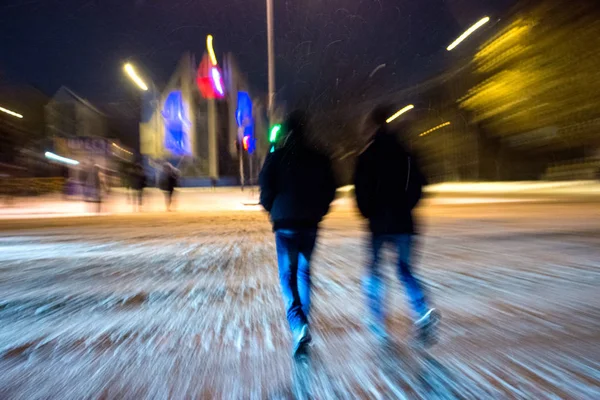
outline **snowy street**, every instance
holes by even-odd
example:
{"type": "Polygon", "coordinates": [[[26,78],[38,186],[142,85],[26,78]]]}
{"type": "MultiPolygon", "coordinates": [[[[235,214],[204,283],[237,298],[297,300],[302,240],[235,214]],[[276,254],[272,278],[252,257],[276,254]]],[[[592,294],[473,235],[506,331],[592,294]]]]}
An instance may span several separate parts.
{"type": "Polygon", "coordinates": [[[422,229],[417,268],[443,318],[439,344],[426,353],[410,347],[410,326],[404,297],[388,258],[390,326],[396,343],[392,349],[380,349],[362,323],[365,311],[360,282],[366,260],[364,227],[350,201],[338,201],[323,224],[313,263],[313,360],[308,372],[297,374],[290,358],[290,339],[279,289],[274,241],[267,215],[254,206],[217,207],[170,213],[159,211],[160,197],[144,212],[61,218],[0,219],[0,399],[286,399],[307,395],[315,399],[600,399],[600,201],[567,202],[563,201],[457,202],[429,199],[419,211],[422,229]]]}

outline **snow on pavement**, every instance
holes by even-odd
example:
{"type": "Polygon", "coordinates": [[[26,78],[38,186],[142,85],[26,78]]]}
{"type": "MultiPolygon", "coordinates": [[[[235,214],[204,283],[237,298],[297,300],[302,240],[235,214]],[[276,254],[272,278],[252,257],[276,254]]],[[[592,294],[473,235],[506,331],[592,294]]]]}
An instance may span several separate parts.
{"type": "Polygon", "coordinates": [[[315,341],[310,369],[300,374],[289,358],[290,344],[278,284],[273,236],[264,213],[224,211],[185,213],[156,213],[0,223],[0,399],[286,399],[309,394],[316,399],[464,398],[469,399],[600,399],[600,248],[600,209],[597,204],[564,204],[540,203],[456,205],[431,204],[420,211],[425,230],[420,242],[419,271],[443,317],[439,344],[427,353],[413,349],[408,339],[410,331],[403,294],[388,267],[390,322],[396,345],[381,350],[362,326],[364,310],[360,285],[365,256],[363,227],[352,209],[342,201],[324,223],[313,265],[313,324],[315,341]]]}

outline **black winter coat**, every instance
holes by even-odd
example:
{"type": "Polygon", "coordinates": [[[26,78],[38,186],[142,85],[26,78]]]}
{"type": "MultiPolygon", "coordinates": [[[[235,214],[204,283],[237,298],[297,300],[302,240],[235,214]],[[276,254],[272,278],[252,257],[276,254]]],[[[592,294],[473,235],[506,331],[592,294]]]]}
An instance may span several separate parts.
{"type": "Polygon", "coordinates": [[[314,229],[328,212],[330,204],[334,200],[336,187],[331,163],[328,157],[310,148],[300,141],[291,141],[286,146],[271,153],[267,157],[259,177],[260,189],[260,203],[270,214],[274,230],[283,229],[314,229]]]}
{"type": "Polygon", "coordinates": [[[130,179],[130,183],[132,188],[135,190],[143,190],[147,185],[147,181],[146,177],[145,172],[142,168],[135,168],[132,172],[130,179]]]}
{"type": "Polygon", "coordinates": [[[370,230],[375,234],[416,234],[412,211],[422,196],[422,187],[426,184],[426,180],[415,160],[396,139],[393,135],[382,129],[375,134],[373,142],[369,146],[358,158],[354,181],[357,204],[362,215],[369,220],[370,230]]]}

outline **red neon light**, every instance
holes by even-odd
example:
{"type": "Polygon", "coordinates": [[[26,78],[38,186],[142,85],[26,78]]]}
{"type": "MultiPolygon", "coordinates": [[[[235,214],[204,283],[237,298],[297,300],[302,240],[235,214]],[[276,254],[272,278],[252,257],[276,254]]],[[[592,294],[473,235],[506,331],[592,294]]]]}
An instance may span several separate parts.
{"type": "Polygon", "coordinates": [[[245,151],[248,151],[249,147],[249,143],[250,137],[248,136],[244,136],[242,141],[243,143],[243,147],[245,151]]]}
{"type": "Polygon", "coordinates": [[[212,66],[208,56],[205,54],[197,70],[196,81],[198,88],[202,96],[207,99],[220,99],[225,97],[224,86],[220,69],[216,66],[212,66]]]}

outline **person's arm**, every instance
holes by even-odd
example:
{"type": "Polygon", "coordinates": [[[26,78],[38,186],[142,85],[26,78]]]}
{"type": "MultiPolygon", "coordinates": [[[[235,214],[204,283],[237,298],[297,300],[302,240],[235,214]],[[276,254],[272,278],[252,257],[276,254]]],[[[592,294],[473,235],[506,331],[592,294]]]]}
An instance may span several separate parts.
{"type": "Polygon", "coordinates": [[[272,208],[276,195],[276,178],[275,174],[276,170],[275,159],[274,153],[269,153],[266,158],[259,176],[260,196],[260,203],[266,211],[270,212],[272,208]]]}

